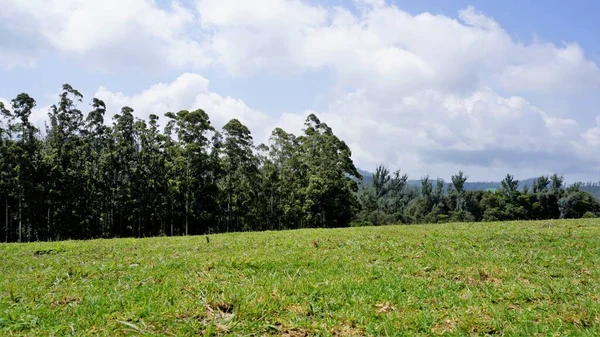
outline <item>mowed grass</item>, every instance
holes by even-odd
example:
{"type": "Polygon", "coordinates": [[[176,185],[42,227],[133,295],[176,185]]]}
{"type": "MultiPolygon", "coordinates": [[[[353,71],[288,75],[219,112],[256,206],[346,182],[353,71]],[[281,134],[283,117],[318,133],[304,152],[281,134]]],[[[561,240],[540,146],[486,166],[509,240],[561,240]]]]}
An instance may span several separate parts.
{"type": "Polygon", "coordinates": [[[321,336],[470,335],[600,335],[600,221],[590,220],[401,226],[227,234],[195,237],[101,240],[22,244],[0,244],[0,336],[88,336],[150,335],[165,336],[220,335],[243,336],[321,336]]]}

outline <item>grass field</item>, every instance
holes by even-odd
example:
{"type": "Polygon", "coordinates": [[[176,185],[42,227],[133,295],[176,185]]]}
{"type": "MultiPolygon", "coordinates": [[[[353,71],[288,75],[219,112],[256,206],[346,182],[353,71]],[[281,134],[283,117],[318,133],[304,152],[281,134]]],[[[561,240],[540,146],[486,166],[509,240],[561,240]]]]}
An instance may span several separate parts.
{"type": "Polygon", "coordinates": [[[600,221],[592,220],[402,226],[211,235],[209,242],[203,237],[98,240],[79,242],[0,244],[0,336],[135,335],[184,336],[190,335],[282,336],[491,335],[600,335],[600,221]]]}

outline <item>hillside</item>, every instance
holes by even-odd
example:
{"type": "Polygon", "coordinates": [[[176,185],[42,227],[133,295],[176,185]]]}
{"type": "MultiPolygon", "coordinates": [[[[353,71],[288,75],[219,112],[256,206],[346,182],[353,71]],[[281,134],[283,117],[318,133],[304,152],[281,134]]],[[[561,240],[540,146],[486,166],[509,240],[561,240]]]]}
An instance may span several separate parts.
{"type": "Polygon", "coordinates": [[[81,335],[115,336],[134,335],[186,336],[197,335],[264,336],[356,336],[470,334],[531,335],[600,335],[600,329],[600,254],[600,226],[596,220],[397,226],[228,234],[200,237],[102,240],[0,245],[2,279],[0,286],[0,333],[4,336],[81,335]]]}

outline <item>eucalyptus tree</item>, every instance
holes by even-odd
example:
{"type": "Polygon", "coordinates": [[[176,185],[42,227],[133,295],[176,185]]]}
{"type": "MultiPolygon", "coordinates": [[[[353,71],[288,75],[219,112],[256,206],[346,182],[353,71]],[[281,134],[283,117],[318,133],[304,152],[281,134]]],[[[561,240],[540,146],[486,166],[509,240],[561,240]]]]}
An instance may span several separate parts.
{"type": "Polygon", "coordinates": [[[224,139],[223,146],[223,158],[224,180],[222,185],[226,208],[224,209],[226,216],[226,230],[234,229],[239,230],[249,230],[253,224],[257,224],[256,213],[256,206],[258,186],[257,185],[259,175],[258,166],[258,159],[254,154],[254,150],[253,139],[248,128],[236,119],[231,119],[223,128],[224,139]]]}
{"type": "Polygon", "coordinates": [[[539,176],[533,183],[533,187],[532,189],[534,194],[537,193],[544,193],[548,192],[550,183],[550,179],[546,176],[539,176]]]}
{"type": "Polygon", "coordinates": [[[564,178],[562,175],[554,174],[550,177],[550,191],[555,194],[559,196],[562,192],[564,187],[564,178]]]}
{"type": "MultiPolygon", "coordinates": [[[[305,200],[305,184],[308,172],[305,164],[302,159],[302,155],[298,139],[295,135],[286,132],[280,128],[273,129],[273,131],[269,140],[269,151],[268,155],[274,167],[266,178],[272,179],[276,182],[276,186],[273,186],[274,191],[269,195],[271,207],[277,218],[275,225],[277,229],[290,228],[297,228],[301,226],[303,215],[302,206],[305,200]]],[[[267,166],[265,170],[270,169],[267,166]]]]}
{"type": "Polygon", "coordinates": [[[135,231],[132,222],[133,221],[135,201],[133,198],[134,186],[134,175],[137,147],[135,140],[135,131],[134,129],[135,121],[132,108],[126,106],[121,109],[121,113],[113,116],[112,138],[113,137],[112,147],[110,150],[110,166],[112,179],[111,181],[112,207],[111,211],[113,219],[113,227],[112,232],[120,236],[127,236],[134,235],[135,231]]]}
{"type": "Polygon", "coordinates": [[[81,93],[68,84],[63,84],[62,92],[59,96],[59,102],[50,108],[49,116],[50,126],[47,132],[47,136],[44,161],[49,168],[49,177],[50,181],[46,205],[48,217],[47,229],[52,236],[58,229],[58,235],[63,238],[78,238],[87,236],[89,228],[89,209],[86,204],[89,200],[86,196],[87,191],[81,192],[81,187],[87,185],[85,171],[87,155],[83,137],[85,122],[83,113],[78,107],[83,97],[81,93]],[[64,223],[77,224],[65,227],[64,223]]]}
{"type": "Polygon", "coordinates": [[[166,168],[166,137],[160,133],[158,122],[160,118],[154,114],[150,114],[149,117],[148,127],[142,135],[143,164],[145,167],[145,172],[148,178],[143,182],[147,185],[145,203],[146,215],[148,230],[145,231],[150,235],[166,234],[166,225],[168,217],[167,209],[169,188],[168,190],[168,174],[166,168]]]}
{"type": "Polygon", "coordinates": [[[28,241],[33,239],[34,232],[38,228],[31,223],[34,214],[33,213],[37,208],[35,203],[39,199],[35,189],[39,187],[39,178],[37,170],[40,163],[40,142],[36,137],[39,131],[30,121],[32,111],[36,105],[36,101],[27,94],[22,93],[12,100],[12,111],[5,108],[2,109],[2,113],[8,122],[8,129],[15,135],[15,140],[11,147],[13,163],[9,164],[14,172],[15,185],[16,193],[14,193],[18,203],[18,241],[22,242],[24,233],[28,241]]]}
{"type": "Polygon", "coordinates": [[[425,202],[426,208],[425,206],[424,212],[427,213],[430,211],[433,206],[434,203],[433,198],[433,186],[432,182],[429,177],[430,176],[424,176],[426,177],[422,177],[420,182],[421,184],[421,194],[424,199],[426,203],[425,202]]]}
{"type": "Polygon", "coordinates": [[[519,182],[520,181],[513,178],[515,177],[507,173],[506,177],[501,181],[502,188],[508,196],[509,195],[518,190],[519,182]]]}
{"type": "Polygon", "coordinates": [[[456,193],[454,197],[456,201],[454,208],[457,211],[463,211],[465,207],[465,190],[464,185],[468,178],[462,171],[459,171],[458,174],[452,176],[451,179],[453,190],[456,193]]]}
{"type": "Polygon", "coordinates": [[[14,146],[15,142],[12,138],[13,131],[8,121],[11,117],[10,111],[5,107],[4,103],[0,101],[0,200],[4,203],[0,210],[4,213],[0,220],[4,222],[4,240],[7,242],[12,239],[10,222],[11,220],[10,205],[15,196],[14,194],[16,181],[15,176],[14,165],[16,161],[14,157],[14,146]],[[8,124],[4,125],[3,120],[8,124]]]}
{"type": "Polygon", "coordinates": [[[171,152],[172,156],[171,171],[177,174],[173,175],[172,190],[183,200],[184,220],[185,225],[183,233],[187,235],[191,233],[196,234],[206,232],[209,227],[208,220],[212,219],[216,202],[214,192],[214,180],[208,172],[212,166],[210,152],[210,143],[209,139],[210,133],[214,131],[207,114],[202,110],[187,111],[183,109],[177,113],[168,112],[165,116],[170,119],[168,124],[169,132],[174,132],[177,136],[177,140],[173,142],[171,152]]]}
{"type": "Polygon", "coordinates": [[[106,106],[104,102],[96,98],[93,98],[92,105],[92,109],[88,114],[85,120],[85,124],[82,131],[84,151],[84,159],[83,174],[85,182],[85,186],[84,193],[87,206],[87,213],[89,225],[88,231],[95,236],[100,236],[109,234],[108,219],[108,205],[107,198],[109,197],[108,184],[110,176],[107,175],[108,170],[106,158],[108,150],[107,138],[110,134],[109,129],[104,123],[104,117],[106,113],[106,106]]]}
{"type": "Polygon", "coordinates": [[[361,178],[351,158],[351,152],[348,146],[336,136],[328,125],[320,121],[315,115],[311,114],[306,118],[304,135],[298,138],[302,154],[302,162],[307,171],[305,182],[305,198],[303,208],[304,217],[303,226],[312,227],[340,226],[349,223],[353,215],[358,209],[359,205],[355,193],[359,189],[356,180],[361,178]]]}

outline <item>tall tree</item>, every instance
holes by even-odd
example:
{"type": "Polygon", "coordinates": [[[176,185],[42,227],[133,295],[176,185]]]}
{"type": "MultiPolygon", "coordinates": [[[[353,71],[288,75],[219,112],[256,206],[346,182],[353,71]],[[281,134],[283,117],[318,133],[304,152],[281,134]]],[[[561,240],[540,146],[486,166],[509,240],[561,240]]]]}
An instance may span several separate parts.
{"type": "Polygon", "coordinates": [[[516,191],[518,190],[519,182],[520,181],[513,178],[515,177],[507,173],[507,175],[501,182],[502,188],[506,193],[511,194],[516,191]]]}
{"type": "Polygon", "coordinates": [[[37,196],[36,189],[39,185],[38,176],[36,170],[40,160],[39,151],[39,142],[36,138],[38,131],[31,123],[29,119],[33,109],[36,105],[36,101],[27,94],[22,93],[12,100],[12,112],[4,109],[2,113],[8,118],[9,128],[14,131],[17,138],[14,146],[15,172],[18,207],[18,241],[22,242],[24,234],[28,241],[32,240],[37,228],[31,223],[36,207],[37,196]]]}
{"type": "Polygon", "coordinates": [[[7,243],[12,240],[12,229],[10,225],[11,220],[10,205],[15,197],[16,184],[16,180],[14,168],[16,160],[14,156],[15,144],[12,136],[14,131],[9,121],[12,117],[11,113],[5,106],[3,102],[0,102],[0,196],[3,207],[0,208],[0,213],[2,216],[0,219],[5,224],[1,227],[4,229],[4,239],[7,243]],[[5,120],[6,124],[2,123],[2,120],[5,120]]]}
{"type": "Polygon", "coordinates": [[[550,179],[546,176],[540,176],[540,177],[536,179],[533,183],[533,193],[544,193],[548,192],[549,187],[550,183],[550,179]]]}
{"type": "Polygon", "coordinates": [[[208,231],[207,219],[214,211],[216,202],[214,193],[206,193],[215,191],[215,182],[209,171],[212,166],[209,151],[209,133],[214,131],[207,114],[202,110],[191,111],[183,110],[176,114],[170,112],[166,114],[173,130],[177,135],[178,139],[177,148],[174,157],[175,161],[171,167],[178,173],[179,177],[175,176],[174,179],[179,180],[176,190],[183,200],[184,206],[184,234],[199,234],[208,231]]]}
{"type": "Polygon", "coordinates": [[[226,224],[227,230],[233,229],[238,230],[249,230],[256,222],[255,202],[257,197],[258,167],[258,160],[252,151],[254,150],[253,139],[248,128],[236,119],[232,119],[223,128],[224,133],[223,156],[224,179],[223,186],[225,201],[226,224]]]}
{"type": "Polygon", "coordinates": [[[305,184],[306,188],[306,198],[302,209],[305,214],[304,225],[308,227],[315,226],[319,227],[332,226],[338,226],[349,223],[358,206],[358,201],[355,194],[358,188],[356,181],[351,178],[360,179],[361,177],[353,163],[349,147],[335,135],[330,127],[321,121],[312,113],[306,118],[304,135],[298,138],[302,153],[302,163],[307,169],[305,184]]]}
{"type": "Polygon", "coordinates": [[[558,174],[553,174],[550,178],[551,183],[550,184],[550,191],[556,194],[559,194],[562,189],[563,189],[564,179],[562,175],[559,176],[558,174]]]}
{"type": "Polygon", "coordinates": [[[375,172],[372,177],[375,190],[376,197],[379,198],[384,197],[388,192],[388,188],[389,188],[388,184],[391,178],[389,170],[385,166],[381,165],[376,168],[375,172]]]}
{"type": "Polygon", "coordinates": [[[468,178],[462,171],[459,171],[458,174],[452,176],[451,178],[453,190],[456,194],[455,199],[456,199],[455,208],[456,211],[463,211],[465,207],[465,190],[464,186],[468,178]]]}

